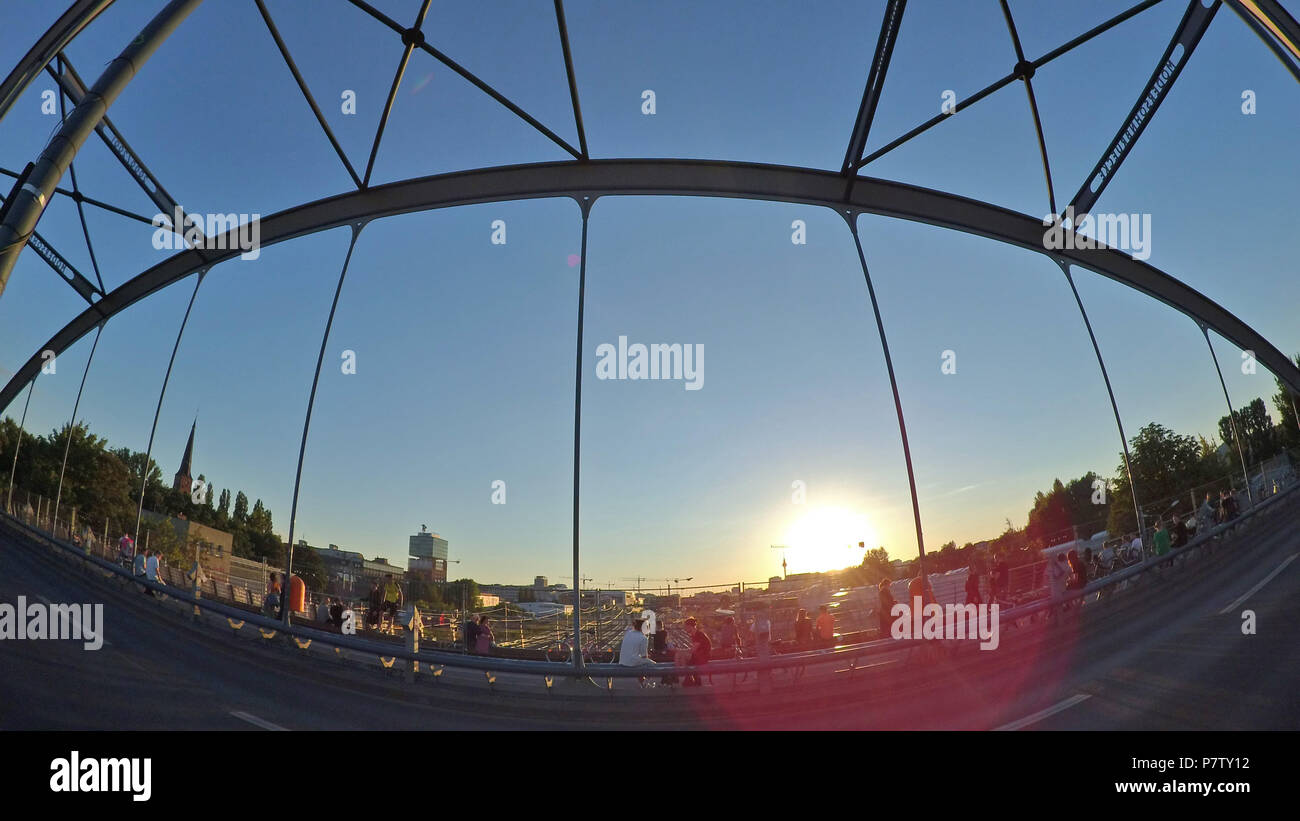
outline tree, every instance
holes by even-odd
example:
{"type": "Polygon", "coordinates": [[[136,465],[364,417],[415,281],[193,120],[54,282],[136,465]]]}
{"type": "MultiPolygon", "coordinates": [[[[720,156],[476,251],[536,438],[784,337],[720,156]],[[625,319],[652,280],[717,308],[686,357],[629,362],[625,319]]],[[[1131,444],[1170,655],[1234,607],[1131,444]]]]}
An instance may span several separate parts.
{"type": "Polygon", "coordinates": [[[1108,494],[1101,495],[1101,504],[1093,504],[1097,493],[1095,484],[1099,477],[1090,471],[1066,485],[1056,478],[1050,491],[1046,494],[1039,492],[1029,513],[1025,532],[1028,540],[1042,546],[1061,543],[1077,537],[1086,538],[1092,533],[1102,529],[1107,522],[1110,499],[1108,494]]]}
{"type": "Polygon", "coordinates": [[[328,576],[323,562],[314,548],[294,550],[294,562],[293,573],[303,579],[308,590],[316,592],[325,592],[328,576]]]}
{"type": "Polygon", "coordinates": [[[246,521],[248,516],[248,497],[240,490],[236,496],[234,504],[234,511],[233,515],[235,523],[243,525],[246,521]]]}
{"type": "MultiPolygon", "coordinates": [[[[1130,443],[1130,465],[1138,491],[1138,502],[1144,508],[1169,504],[1193,487],[1220,476],[1214,472],[1214,465],[1202,462],[1202,444],[1192,437],[1179,435],[1155,422],[1142,428],[1130,443]]],[[[1107,528],[1112,534],[1135,532],[1138,528],[1131,505],[1120,501],[1110,506],[1107,528]]],[[[1122,500],[1131,498],[1129,479],[1121,460],[1114,483],[1115,498],[1122,500]]],[[[1157,514],[1164,511],[1151,510],[1157,514]]]]}
{"type": "Polygon", "coordinates": [[[217,509],[219,520],[224,521],[228,519],[231,500],[229,489],[223,489],[220,495],[217,509]]]}
{"type": "Polygon", "coordinates": [[[273,528],[272,520],[270,512],[265,507],[260,499],[257,499],[252,512],[247,518],[247,525],[249,530],[256,533],[270,533],[273,528]]]}
{"type": "MultiPolygon", "coordinates": [[[[1297,423],[1296,409],[1300,404],[1300,398],[1295,397],[1280,378],[1275,378],[1278,393],[1274,395],[1272,399],[1274,406],[1278,412],[1280,421],[1278,428],[1280,447],[1291,448],[1300,446],[1300,427],[1297,423]]],[[[1300,352],[1293,357],[1297,367],[1300,367],[1300,352]]]]}
{"type": "Polygon", "coordinates": [[[1244,407],[1233,411],[1231,417],[1225,415],[1219,421],[1219,431],[1224,442],[1236,449],[1236,442],[1233,436],[1233,422],[1241,439],[1241,449],[1249,466],[1269,458],[1277,452],[1278,446],[1273,423],[1261,398],[1257,398],[1244,407]]]}

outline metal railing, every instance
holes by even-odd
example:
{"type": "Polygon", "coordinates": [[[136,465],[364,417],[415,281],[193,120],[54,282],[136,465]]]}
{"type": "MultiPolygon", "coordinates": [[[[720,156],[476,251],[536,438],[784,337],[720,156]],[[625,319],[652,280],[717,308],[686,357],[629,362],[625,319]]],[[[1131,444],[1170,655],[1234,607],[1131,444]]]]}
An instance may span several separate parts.
{"type": "MultiPolygon", "coordinates": [[[[572,677],[643,678],[656,675],[686,676],[790,669],[837,663],[922,646],[926,641],[885,639],[827,649],[774,654],[766,661],[751,659],[718,662],[700,666],[663,664],[652,667],[626,667],[616,664],[591,664],[578,671],[568,663],[519,660],[422,650],[415,652],[354,637],[292,624],[287,630],[280,621],[192,595],[190,591],[133,578],[133,582],[193,605],[288,635],[367,654],[468,670],[550,677],[572,677]]],[[[1291,499],[1300,485],[1295,485],[1259,503],[1232,522],[1218,525],[1175,553],[1149,559],[1054,599],[1044,599],[1011,608],[1000,617],[1014,622],[1063,605],[1134,578],[1195,549],[1209,544],[1211,540],[1237,527],[1284,500],[1291,499]]],[[[121,566],[41,532],[6,514],[4,519],[36,542],[44,542],[70,556],[93,564],[104,571],[131,578],[121,566]]]]}

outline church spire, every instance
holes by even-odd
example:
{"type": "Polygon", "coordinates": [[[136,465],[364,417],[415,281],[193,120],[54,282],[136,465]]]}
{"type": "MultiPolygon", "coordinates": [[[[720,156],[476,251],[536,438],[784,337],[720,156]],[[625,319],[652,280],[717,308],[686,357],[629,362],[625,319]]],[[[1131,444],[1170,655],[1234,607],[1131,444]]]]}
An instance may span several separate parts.
{"type": "Polygon", "coordinates": [[[197,417],[192,425],[181,465],[174,478],[173,489],[178,490],[188,495],[192,490],[192,461],[195,433],[197,422],[197,417]]]}

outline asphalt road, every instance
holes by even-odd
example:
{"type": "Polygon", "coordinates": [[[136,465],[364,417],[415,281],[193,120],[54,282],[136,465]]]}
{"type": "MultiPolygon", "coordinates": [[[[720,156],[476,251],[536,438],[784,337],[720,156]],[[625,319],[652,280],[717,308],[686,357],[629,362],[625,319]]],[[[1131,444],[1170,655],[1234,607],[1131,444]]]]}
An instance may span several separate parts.
{"type": "Polygon", "coordinates": [[[86,651],[80,642],[7,640],[0,643],[0,729],[195,729],[218,730],[312,729],[799,728],[872,729],[1300,729],[1300,649],[1294,632],[1300,620],[1300,499],[1208,553],[1201,553],[1105,601],[1073,610],[1060,625],[1003,626],[1000,648],[926,661],[901,652],[875,659],[872,667],[851,672],[833,665],[812,669],[794,686],[778,674],[774,697],[731,688],[728,676],[700,690],[640,690],[623,679],[613,695],[594,682],[556,682],[553,695],[534,677],[507,677],[490,688],[479,673],[451,672],[437,683],[408,684],[385,670],[355,666],[192,624],[183,615],[113,581],[79,572],[44,548],[0,534],[0,601],[104,602],[106,644],[99,651],[86,651]],[[1244,635],[1242,612],[1254,612],[1255,634],[1244,635]]]}

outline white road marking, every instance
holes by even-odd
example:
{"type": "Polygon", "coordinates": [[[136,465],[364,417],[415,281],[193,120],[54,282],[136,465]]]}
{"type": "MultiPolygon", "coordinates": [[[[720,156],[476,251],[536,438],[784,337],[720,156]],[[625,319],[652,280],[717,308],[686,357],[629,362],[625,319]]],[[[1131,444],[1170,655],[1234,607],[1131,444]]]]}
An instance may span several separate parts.
{"type": "Polygon", "coordinates": [[[1244,594],[1220,611],[1218,615],[1224,615],[1234,610],[1265,585],[1280,573],[1293,561],[1300,556],[1300,554],[1293,554],[1285,560],[1267,576],[1259,582],[1244,594]]]}
{"type": "Polygon", "coordinates": [[[1037,712],[1018,720],[995,728],[995,731],[1014,731],[1033,724],[1073,706],[1091,697],[1091,694],[1077,694],[1043,710],[1037,712]]]}
{"type": "Polygon", "coordinates": [[[245,712],[239,711],[231,711],[230,715],[266,730],[277,731],[287,731],[287,728],[275,724],[245,712]]]}

